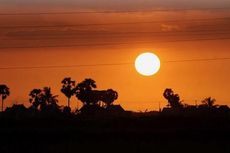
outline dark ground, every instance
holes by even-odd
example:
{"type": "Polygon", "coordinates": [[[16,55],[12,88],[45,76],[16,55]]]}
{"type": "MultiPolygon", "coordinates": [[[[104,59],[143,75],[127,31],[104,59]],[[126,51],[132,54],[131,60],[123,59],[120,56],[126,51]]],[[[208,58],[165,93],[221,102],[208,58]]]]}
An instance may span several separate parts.
{"type": "Polygon", "coordinates": [[[196,153],[230,153],[230,118],[225,116],[199,116],[193,117],[156,115],[158,116],[138,116],[103,118],[91,117],[41,118],[26,118],[22,119],[8,118],[1,118],[0,133],[0,153],[14,153],[18,152],[41,153],[84,153],[88,152],[97,153],[116,153],[120,152],[133,153],[167,153],[171,152],[196,153]]]}

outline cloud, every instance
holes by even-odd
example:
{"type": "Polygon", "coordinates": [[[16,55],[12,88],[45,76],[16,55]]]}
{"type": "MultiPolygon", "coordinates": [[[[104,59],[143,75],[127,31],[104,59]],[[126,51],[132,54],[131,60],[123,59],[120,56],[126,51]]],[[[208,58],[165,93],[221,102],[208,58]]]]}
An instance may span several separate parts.
{"type": "Polygon", "coordinates": [[[61,8],[66,7],[82,9],[86,9],[115,10],[129,10],[133,9],[142,10],[160,8],[170,8],[175,9],[182,8],[210,8],[215,7],[213,8],[230,6],[230,1],[228,0],[211,0],[213,1],[207,0],[163,0],[165,1],[159,0],[64,0],[66,1],[60,0],[19,0],[21,1],[15,0],[1,0],[1,5],[15,5],[20,7],[25,6],[37,6],[37,7],[41,6],[50,8],[51,7],[55,7],[59,6],[61,8]]]}
{"type": "Polygon", "coordinates": [[[180,27],[177,25],[161,24],[161,30],[165,32],[177,31],[180,30],[180,27]]]}
{"type": "MultiPolygon", "coordinates": [[[[0,26],[15,26],[15,28],[0,28],[0,40],[1,38],[0,46],[4,47],[25,46],[47,46],[79,44],[94,44],[113,43],[117,44],[122,43],[128,43],[132,44],[136,42],[145,41],[164,41],[190,39],[190,38],[194,39],[202,37],[207,38],[215,38],[223,35],[228,36],[230,35],[229,31],[227,32],[230,23],[228,18],[225,20],[213,20],[207,21],[206,18],[221,18],[229,16],[229,10],[225,15],[225,11],[193,11],[180,12],[174,11],[165,12],[163,11],[139,13],[125,13],[119,14],[115,13],[105,14],[96,13],[82,14],[72,14],[64,15],[60,14],[56,15],[39,15],[33,16],[29,15],[15,16],[0,16],[0,26]],[[111,25],[89,26],[72,26],[60,27],[55,25],[73,25],[96,24],[102,24],[104,23],[112,23],[111,25]],[[41,27],[33,28],[17,28],[18,25],[31,26],[38,26],[40,25],[45,26],[54,25],[52,28],[41,27]],[[118,23],[125,23],[127,22],[138,22],[141,24],[115,24],[118,23]],[[200,21],[185,21],[193,19],[205,19],[200,21]],[[169,22],[173,20],[178,21],[183,20],[180,22],[169,22]]],[[[143,4],[136,0],[130,5],[131,1],[121,2],[118,1],[114,8],[118,7],[116,5],[121,5],[120,10],[124,7],[137,6],[138,3],[147,8],[147,4],[153,4],[152,1],[145,0],[143,4]]],[[[99,1],[105,5],[109,3],[100,0],[99,1]]],[[[83,6],[84,1],[75,1],[83,4],[78,6],[83,6]]],[[[65,12],[72,11],[67,8],[66,7],[65,12]]],[[[111,6],[115,1],[110,1],[111,6]]],[[[25,9],[24,12],[31,12],[25,9]]]]}

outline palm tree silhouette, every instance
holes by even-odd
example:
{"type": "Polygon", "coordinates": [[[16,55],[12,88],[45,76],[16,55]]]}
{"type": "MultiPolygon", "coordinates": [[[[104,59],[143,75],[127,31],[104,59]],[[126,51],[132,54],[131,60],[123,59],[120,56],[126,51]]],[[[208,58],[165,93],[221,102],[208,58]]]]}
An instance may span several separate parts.
{"type": "Polygon", "coordinates": [[[57,105],[58,101],[57,97],[59,96],[57,95],[53,95],[51,92],[51,88],[49,87],[44,87],[43,89],[42,98],[43,102],[41,106],[41,110],[46,110],[44,109],[49,108],[53,110],[57,109],[55,110],[59,109],[59,106],[57,105]]]}
{"type": "Polygon", "coordinates": [[[2,110],[3,112],[4,105],[4,101],[10,94],[9,87],[8,89],[7,85],[3,85],[5,84],[1,85],[0,86],[0,95],[2,99],[2,110]]]}
{"type": "Polygon", "coordinates": [[[201,101],[203,105],[209,108],[215,107],[214,103],[217,101],[213,98],[209,97],[205,98],[205,99],[201,101]]]}
{"type": "Polygon", "coordinates": [[[51,88],[49,87],[44,87],[43,90],[44,102],[45,100],[46,104],[51,105],[56,105],[58,102],[58,98],[57,100],[58,95],[53,95],[51,92],[51,88]]]}
{"type": "Polygon", "coordinates": [[[61,83],[63,84],[61,90],[62,93],[67,97],[68,103],[68,107],[70,107],[70,100],[73,95],[74,95],[76,90],[75,85],[75,81],[71,80],[71,79],[69,76],[68,78],[64,78],[61,83]]]}
{"type": "Polygon", "coordinates": [[[39,106],[42,100],[41,98],[41,94],[42,90],[40,89],[34,89],[29,93],[30,99],[29,100],[33,107],[33,108],[38,109],[39,106]]]}
{"type": "Polygon", "coordinates": [[[57,100],[58,95],[53,95],[51,92],[51,88],[49,87],[45,87],[41,90],[42,89],[34,89],[30,92],[29,96],[32,98],[28,99],[31,101],[29,102],[33,104],[31,105],[36,109],[38,109],[40,106],[40,110],[43,110],[47,108],[47,106],[54,107],[52,108],[56,108],[58,107],[57,102],[58,104],[58,98],[57,100]]]}

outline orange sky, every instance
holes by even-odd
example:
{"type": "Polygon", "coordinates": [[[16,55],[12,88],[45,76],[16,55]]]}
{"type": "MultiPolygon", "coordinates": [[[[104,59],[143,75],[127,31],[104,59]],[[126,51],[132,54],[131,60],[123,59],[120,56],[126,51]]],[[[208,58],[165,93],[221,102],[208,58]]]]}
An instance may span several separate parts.
{"type": "MultiPolygon", "coordinates": [[[[176,11],[141,12],[135,13],[121,13],[99,14],[95,13],[83,14],[35,15],[17,16],[13,15],[9,16],[4,15],[0,16],[0,58],[0,67],[33,66],[72,65],[85,64],[118,63],[128,62],[133,64],[129,65],[84,67],[68,68],[40,69],[0,70],[0,83],[5,83],[11,88],[11,95],[7,100],[6,105],[9,106],[16,102],[28,105],[28,92],[34,88],[41,88],[45,86],[50,86],[55,94],[59,94],[59,100],[61,105],[66,105],[66,98],[60,93],[61,81],[64,77],[69,76],[78,82],[89,77],[94,79],[98,85],[98,89],[104,89],[113,88],[119,92],[119,99],[114,103],[121,104],[125,109],[137,111],[143,110],[157,110],[159,101],[163,107],[167,104],[162,95],[164,89],[169,87],[174,89],[185,103],[192,104],[208,96],[216,98],[218,104],[226,104],[230,105],[230,98],[229,94],[230,88],[228,81],[230,77],[230,60],[220,61],[187,62],[169,63],[165,61],[175,60],[230,57],[229,46],[230,40],[218,38],[230,38],[230,24],[229,19],[230,11],[227,9],[223,10],[198,10],[176,11]],[[134,69],[134,61],[137,55],[145,51],[151,51],[155,53],[160,57],[162,64],[160,71],[156,75],[149,77],[145,77],[138,74],[134,69]],[[74,25],[76,26],[48,27],[30,27],[39,25],[43,26],[52,25],[74,25]],[[123,24],[132,22],[136,24],[123,24]],[[106,25],[94,25],[96,24],[108,24],[106,25]],[[26,26],[20,28],[16,26],[26,26]]],[[[76,98],[72,98],[72,108],[76,107],[76,98]]],[[[5,7],[7,11],[2,13],[16,13],[9,8],[5,7]]],[[[72,10],[62,8],[62,11],[74,11],[72,10]]],[[[27,11],[18,9],[22,12],[27,11]]],[[[33,9],[28,9],[28,12],[33,9]]]]}

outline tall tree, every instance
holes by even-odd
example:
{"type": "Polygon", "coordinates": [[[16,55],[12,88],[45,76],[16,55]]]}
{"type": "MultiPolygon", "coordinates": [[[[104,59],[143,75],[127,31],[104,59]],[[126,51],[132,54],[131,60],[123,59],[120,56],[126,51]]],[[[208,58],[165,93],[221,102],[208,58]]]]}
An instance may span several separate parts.
{"type": "Polygon", "coordinates": [[[216,100],[214,98],[209,97],[205,98],[205,99],[201,101],[203,105],[209,108],[215,107],[214,103],[215,103],[216,100]]]}
{"type": "Polygon", "coordinates": [[[163,94],[164,98],[168,100],[169,105],[173,108],[179,108],[183,107],[182,102],[181,104],[180,98],[178,94],[174,94],[173,90],[168,88],[166,89],[165,90],[163,94]]]}
{"type": "Polygon", "coordinates": [[[90,91],[95,88],[97,88],[96,83],[93,79],[88,78],[86,79],[77,85],[77,89],[83,91],[90,91]]]}
{"type": "Polygon", "coordinates": [[[4,105],[4,101],[10,94],[10,90],[7,86],[7,85],[2,84],[1,86],[0,84],[0,95],[2,99],[2,110],[3,112],[4,105]]]}
{"type": "Polygon", "coordinates": [[[79,100],[83,102],[83,104],[89,105],[91,102],[93,97],[92,94],[91,95],[93,89],[97,87],[95,81],[91,79],[85,79],[85,80],[78,84],[76,88],[76,96],[79,100]]]}
{"type": "Polygon", "coordinates": [[[70,107],[70,100],[73,95],[74,95],[76,90],[75,85],[75,81],[71,80],[71,79],[69,76],[68,78],[64,78],[61,83],[63,84],[61,90],[61,91],[67,98],[68,103],[68,107],[70,107]]]}

